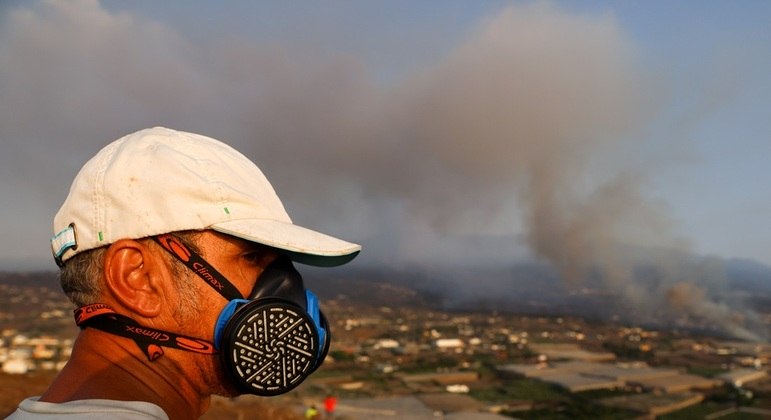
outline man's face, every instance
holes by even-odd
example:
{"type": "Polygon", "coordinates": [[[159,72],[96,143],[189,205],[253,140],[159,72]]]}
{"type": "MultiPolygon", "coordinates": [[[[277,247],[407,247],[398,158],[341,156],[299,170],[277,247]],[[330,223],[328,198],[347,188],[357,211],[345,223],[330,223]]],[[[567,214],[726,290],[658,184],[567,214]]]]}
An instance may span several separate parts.
{"type": "MultiPolygon", "coordinates": [[[[247,297],[254,287],[255,283],[266,267],[278,257],[277,253],[268,247],[227,235],[211,231],[204,231],[197,240],[201,256],[235,286],[243,297],[247,297]]],[[[187,278],[180,284],[188,284],[197,290],[192,295],[197,297],[193,311],[196,315],[190,318],[179,321],[179,330],[187,335],[213,341],[214,327],[219,314],[227,303],[226,299],[210,287],[195,273],[188,269],[185,274],[187,278]]],[[[220,365],[219,357],[188,354],[197,361],[191,362],[200,367],[204,386],[209,388],[201,391],[220,395],[233,396],[239,393],[231,386],[220,365]],[[200,364],[201,357],[206,358],[206,363],[200,364]]],[[[177,301],[189,299],[190,294],[178,290],[177,301]]]]}

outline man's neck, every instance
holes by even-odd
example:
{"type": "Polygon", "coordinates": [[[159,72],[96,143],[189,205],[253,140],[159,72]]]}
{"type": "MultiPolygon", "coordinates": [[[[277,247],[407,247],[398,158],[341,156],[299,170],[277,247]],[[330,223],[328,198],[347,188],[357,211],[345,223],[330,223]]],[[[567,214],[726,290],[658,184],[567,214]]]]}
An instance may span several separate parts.
{"type": "Polygon", "coordinates": [[[127,339],[118,337],[99,331],[87,328],[80,333],[76,341],[70,360],[45,393],[41,396],[40,400],[50,402],[62,402],[87,399],[106,399],[126,401],[143,401],[155,404],[162,408],[171,419],[187,419],[200,417],[208,408],[209,398],[193,385],[196,373],[179,369],[181,364],[176,362],[167,354],[155,361],[150,362],[135,343],[127,339]]]}

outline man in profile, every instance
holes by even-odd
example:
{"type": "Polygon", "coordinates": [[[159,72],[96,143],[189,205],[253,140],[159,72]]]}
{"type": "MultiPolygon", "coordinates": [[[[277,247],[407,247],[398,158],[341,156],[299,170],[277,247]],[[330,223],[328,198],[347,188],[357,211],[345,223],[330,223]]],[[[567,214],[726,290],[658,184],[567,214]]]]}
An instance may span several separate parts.
{"type": "Polygon", "coordinates": [[[314,294],[305,287],[292,262],[321,266],[336,266],[348,262],[358,254],[360,246],[293,224],[268,180],[254,163],[226,144],[202,135],[156,127],[127,135],[106,146],[82,167],[54,221],[53,255],[60,268],[61,287],[76,307],[76,323],[81,327],[70,360],[43,395],[23,400],[10,419],[62,418],[163,419],[192,419],[207,411],[211,395],[233,396],[245,393],[271,396],[292,390],[322,363],[329,345],[329,328],[314,294]]]}

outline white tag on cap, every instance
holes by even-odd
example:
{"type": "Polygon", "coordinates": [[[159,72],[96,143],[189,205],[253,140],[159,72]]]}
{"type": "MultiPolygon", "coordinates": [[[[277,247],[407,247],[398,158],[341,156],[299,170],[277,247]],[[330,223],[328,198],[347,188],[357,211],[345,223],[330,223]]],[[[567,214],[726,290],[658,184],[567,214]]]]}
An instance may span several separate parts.
{"type": "Polygon", "coordinates": [[[58,264],[61,260],[61,256],[69,249],[77,246],[74,226],[72,224],[56,234],[51,240],[51,245],[54,258],[58,264]]]}

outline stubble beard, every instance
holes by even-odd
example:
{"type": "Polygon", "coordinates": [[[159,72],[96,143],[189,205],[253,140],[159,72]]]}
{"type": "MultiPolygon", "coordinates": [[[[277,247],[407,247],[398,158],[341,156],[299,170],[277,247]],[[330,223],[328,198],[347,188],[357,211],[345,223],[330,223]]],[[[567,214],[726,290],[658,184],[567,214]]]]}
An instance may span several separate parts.
{"type": "MultiPolygon", "coordinates": [[[[228,377],[221,362],[218,353],[213,355],[201,355],[192,363],[197,366],[201,377],[203,378],[202,393],[206,395],[217,395],[230,398],[243,394],[236,387],[228,377]]],[[[205,299],[202,289],[196,286],[180,289],[181,297],[174,311],[175,317],[185,325],[195,325],[200,322],[201,314],[204,313],[203,307],[206,305],[205,299]]],[[[213,334],[213,326],[209,334],[203,334],[199,332],[197,336],[207,337],[213,334]]],[[[207,341],[212,338],[206,338],[207,341]]]]}

